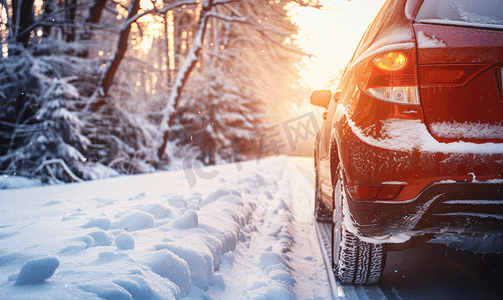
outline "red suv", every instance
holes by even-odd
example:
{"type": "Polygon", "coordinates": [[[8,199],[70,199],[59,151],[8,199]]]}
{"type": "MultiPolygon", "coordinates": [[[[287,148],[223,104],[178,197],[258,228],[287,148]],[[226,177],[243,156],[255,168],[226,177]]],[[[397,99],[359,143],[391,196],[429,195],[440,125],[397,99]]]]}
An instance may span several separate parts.
{"type": "Polygon", "coordinates": [[[486,253],[502,253],[503,248],[503,4],[501,0],[474,1],[469,0],[388,0],[366,31],[345,71],[336,91],[315,91],[311,97],[311,104],[325,107],[324,120],[314,146],[316,178],[315,215],[317,221],[333,222],[332,245],[333,265],[336,276],[344,283],[368,284],[377,282],[384,267],[386,251],[419,245],[425,242],[444,244],[455,248],[486,253]]]}

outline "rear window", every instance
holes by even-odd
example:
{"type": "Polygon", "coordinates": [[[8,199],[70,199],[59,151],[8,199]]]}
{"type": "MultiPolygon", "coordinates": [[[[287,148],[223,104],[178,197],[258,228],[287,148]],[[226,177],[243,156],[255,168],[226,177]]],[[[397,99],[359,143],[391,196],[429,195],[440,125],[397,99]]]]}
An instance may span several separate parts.
{"type": "Polygon", "coordinates": [[[484,27],[488,27],[503,28],[503,0],[424,0],[420,8],[416,17],[416,21],[430,23],[479,26],[484,27]]]}

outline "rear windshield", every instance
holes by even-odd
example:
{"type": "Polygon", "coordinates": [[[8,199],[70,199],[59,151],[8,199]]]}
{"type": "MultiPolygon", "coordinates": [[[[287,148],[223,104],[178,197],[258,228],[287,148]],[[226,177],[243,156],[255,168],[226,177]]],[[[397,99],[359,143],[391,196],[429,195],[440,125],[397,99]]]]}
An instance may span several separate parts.
{"type": "Polygon", "coordinates": [[[503,28],[503,0],[424,0],[420,8],[416,17],[416,21],[422,22],[443,24],[466,25],[485,27],[503,28]]]}

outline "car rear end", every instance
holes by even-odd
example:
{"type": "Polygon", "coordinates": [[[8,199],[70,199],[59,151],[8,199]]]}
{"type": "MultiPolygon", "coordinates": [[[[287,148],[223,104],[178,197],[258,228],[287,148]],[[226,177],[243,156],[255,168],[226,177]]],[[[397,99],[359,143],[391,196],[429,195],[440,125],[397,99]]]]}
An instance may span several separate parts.
{"type": "Polygon", "coordinates": [[[406,2],[397,0],[397,12],[381,30],[370,46],[358,56],[352,66],[358,87],[346,105],[347,122],[341,138],[343,144],[340,153],[346,169],[350,212],[362,236],[380,236],[411,232],[436,235],[436,242],[454,241],[459,234],[475,237],[466,241],[474,251],[503,252],[503,148],[503,2],[495,0],[486,1],[482,4],[474,1],[413,0],[406,2]],[[488,234],[492,243],[491,247],[487,246],[488,234]],[[482,240],[486,241],[484,246],[480,246],[482,240]]]}

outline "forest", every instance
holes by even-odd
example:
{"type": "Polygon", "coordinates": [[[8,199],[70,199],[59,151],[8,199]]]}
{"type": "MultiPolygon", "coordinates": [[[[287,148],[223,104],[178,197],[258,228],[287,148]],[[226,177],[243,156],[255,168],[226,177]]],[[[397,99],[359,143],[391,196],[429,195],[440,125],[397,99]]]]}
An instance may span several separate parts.
{"type": "Polygon", "coordinates": [[[263,150],[263,133],[269,124],[296,116],[295,106],[307,99],[306,87],[300,83],[299,70],[303,53],[295,41],[296,26],[289,18],[289,10],[299,7],[319,7],[319,2],[307,0],[17,0],[0,0],[0,35],[2,46],[0,61],[0,175],[5,176],[21,176],[38,179],[44,183],[78,182],[123,174],[135,174],[180,168],[182,159],[189,158],[208,165],[251,159],[263,150]]]}

